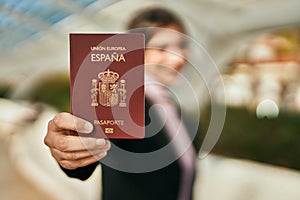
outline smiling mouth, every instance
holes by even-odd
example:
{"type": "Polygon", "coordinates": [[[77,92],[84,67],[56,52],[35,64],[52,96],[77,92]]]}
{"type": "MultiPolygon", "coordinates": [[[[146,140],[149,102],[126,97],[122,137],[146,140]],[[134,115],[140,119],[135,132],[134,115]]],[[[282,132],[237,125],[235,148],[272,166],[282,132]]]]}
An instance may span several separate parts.
{"type": "Polygon", "coordinates": [[[178,76],[179,72],[180,74],[180,69],[176,69],[165,66],[161,66],[161,71],[167,72],[168,74],[174,76],[178,76]]]}

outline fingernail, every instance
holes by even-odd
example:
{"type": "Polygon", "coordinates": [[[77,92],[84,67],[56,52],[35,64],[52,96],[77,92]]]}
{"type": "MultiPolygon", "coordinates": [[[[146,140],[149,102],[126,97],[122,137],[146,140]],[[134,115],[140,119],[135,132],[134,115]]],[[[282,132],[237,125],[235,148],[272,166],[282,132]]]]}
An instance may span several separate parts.
{"type": "Polygon", "coordinates": [[[92,124],[87,122],[87,123],[84,124],[84,129],[89,132],[92,132],[93,130],[93,125],[92,124]]]}
{"type": "Polygon", "coordinates": [[[96,145],[100,145],[98,146],[103,145],[105,145],[106,141],[105,143],[105,140],[101,139],[96,139],[96,145]]]}

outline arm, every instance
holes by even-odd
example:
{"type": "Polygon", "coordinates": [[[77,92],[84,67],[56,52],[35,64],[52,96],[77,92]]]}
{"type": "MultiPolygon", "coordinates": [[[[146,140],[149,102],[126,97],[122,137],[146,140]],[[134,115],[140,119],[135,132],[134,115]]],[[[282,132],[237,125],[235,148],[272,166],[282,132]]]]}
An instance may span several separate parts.
{"type": "Polygon", "coordinates": [[[107,152],[110,148],[110,142],[104,139],[88,137],[80,137],[70,134],[73,131],[77,131],[83,133],[88,134],[92,132],[93,128],[92,124],[84,120],[74,116],[68,113],[60,113],[55,116],[48,124],[48,130],[44,140],[44,142],[49,148],[53,157],[58,163],[66,174],[71,177],[75,177],[84,180],[88,178],[93,172],[96,166],[98,161],[106,156],[107,152]]]}
{"type": "Polygon", "coordinates": [[[70,177],[75,178],[77,178],[81,180],[85,180],[89,178],[91,176],[95,169],[98,163],[96,162],[94,163],[93,163],[87,166],[76,168],[78,169],[71,170],[64,168],[61,166],[60,166],[63,171],[70,177]]]}

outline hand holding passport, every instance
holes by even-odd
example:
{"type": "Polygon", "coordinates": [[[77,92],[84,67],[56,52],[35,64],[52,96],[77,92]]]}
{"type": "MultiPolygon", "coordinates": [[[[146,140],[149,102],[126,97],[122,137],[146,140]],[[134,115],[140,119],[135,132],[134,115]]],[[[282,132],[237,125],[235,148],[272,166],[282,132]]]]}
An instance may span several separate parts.
{"type": "Polygon", "coordinates": [[[109,141],[101,138],[87,137],[79,137],[72,134],[72,132],[80,131],[83,134],[89,135],[93,130],[93,126],[88,122],[80,118],[76,117],[69,113],[58,113],[53,119],[49,121],[48,126],[48,131],[46,136],[44,142],[49,148],[52,155],[55,159],[62,167],[66,169],[71,170],[89,165],[96,162],[107,155],[107,151],[109,150],[111,146],[109,141]]]}

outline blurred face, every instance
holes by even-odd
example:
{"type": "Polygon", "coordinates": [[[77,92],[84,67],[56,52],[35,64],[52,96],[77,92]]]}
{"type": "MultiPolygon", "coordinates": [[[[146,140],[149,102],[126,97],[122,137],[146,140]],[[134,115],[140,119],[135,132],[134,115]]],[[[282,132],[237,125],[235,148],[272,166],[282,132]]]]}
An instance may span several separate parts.
{"type": "Polygon", "coordinates": [[[167,85],[171,85],[177,80],[180,70],[184,67],[187,50],[186,43],[182,34],[178,33],[181,29],[176,26],[168,26],[164,29],[160,30],[156,33],[153,36],[149,41],[146,48],[145,53],[145,66],[146,72],[150,74],[162,83],[167,85]]]}

